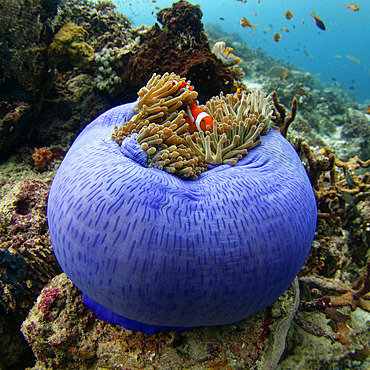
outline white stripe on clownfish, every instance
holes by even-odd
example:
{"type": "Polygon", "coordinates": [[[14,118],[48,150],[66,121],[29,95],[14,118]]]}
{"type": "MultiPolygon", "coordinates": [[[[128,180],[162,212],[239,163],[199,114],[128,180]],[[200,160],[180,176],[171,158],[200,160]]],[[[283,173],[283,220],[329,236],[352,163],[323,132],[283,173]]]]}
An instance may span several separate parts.
{"type": "Polygon", "coordinates": [[[203,110],[197,106],[195,101],[193,101],[187,108],[187,112],[189,120],[185,120],[189,123],[189,128],[188,128],[191,133],[193,133],[196,131],[206,131],[208,124],[212,130],[213,126],[213,118],[207,113],[203,110]]]}

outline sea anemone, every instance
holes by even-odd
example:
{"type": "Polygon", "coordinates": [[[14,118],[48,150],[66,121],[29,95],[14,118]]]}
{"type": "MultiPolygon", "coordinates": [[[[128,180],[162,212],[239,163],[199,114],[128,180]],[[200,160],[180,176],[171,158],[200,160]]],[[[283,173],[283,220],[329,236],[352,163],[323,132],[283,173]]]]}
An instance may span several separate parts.
{"type": "Polygon", "coordinates": [[[259,93],[222,96],[212,99],[205,107],[217,123],[210,132],[192,136],[186,132],[185,107],[196,95],[182,82],[172,82],[169,74],[160,91],[145,87],[138,101],[113,108],[100,116],[83,130],[67,153],[57,172],[50,190],[48,205],[48,221],[53,248],[61,267],[84,295],[84,301],[101,319],[150,334],[160,330],[182,330],[194,327],[228,324],[238,321],[263,309],[275,301],[289,286],[303,265],[311,246],[316,228],[317,211],[314,193],[301,160],[289,142],[277,131],[268,129],[272,113],[270,99],[259,93]],[[196,180],[179,177],[189,172],[190,167],[196,180]],[[180,167],[176,165],[178,156],[188,161],[180,167]],[[207,165],[208,156],[211,162],[227,162],[217,165],[207,165]],[[126,135],[121,141],[116,133],[120,130],[126,135]],[[199,157],[194,165],[191,160],[199,157]]]}

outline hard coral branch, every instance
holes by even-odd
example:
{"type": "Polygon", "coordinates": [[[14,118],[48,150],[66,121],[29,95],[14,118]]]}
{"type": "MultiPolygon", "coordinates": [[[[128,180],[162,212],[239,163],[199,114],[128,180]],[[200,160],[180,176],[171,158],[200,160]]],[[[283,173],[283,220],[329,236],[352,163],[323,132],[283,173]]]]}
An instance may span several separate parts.
{"type": "Polygon", "coordinates": [[[274,113],[275,119],[273,119],[274,124],[279,130],[281,134],[285,137],[287,136],[287,132],[290,125],[293,121],[295,118],[298,106],[297,98],[293,98],[292,102],[291,111],[287,119],[285,119],[286,115],[286,109],[284,105],[280,104],[278,100],[276,91],[272,91],[272,95],[274,106],[274,113]]]}
{"type": "Polygon", "coordinates": [[[317,325],[305,319],[300,315],[296,314],[293,321],[305,331],[310,334],[314,335],[318,337],[324,337],[330,339],[334,341],[336,340],[336,334],[332,332],[317,325]]]}
{"type": "Polygon", "coordinates": [[[334,165],[335,157],[332,153],[327,157],[319,158],[315,158],[311,150],[310,146],[306,143],[300,140],[296,149],[299,155],[302,151],[307,158],[309,167],[308,171],[308,175],[310,179],[312,185],[314,189],[317,188],[317,184],[319,175],[323,172],[332,170],[334,165]]]}
{"type": "Polygon", "coordinates": [[[342,281],[335,279],[329,279],[324,277],[312,276],[301,277],[299,281],[315,286],[323,291],[341,294],[337,296],[326,295],[310,302],[302,301],[300,305],[300,311],[320,311],[325,313],[326,318],[331,320],[335,334],[331,335],[324,329],[306,321],[298,315],[295,320],[298,325],[308,332],[317,336],[323,336],[338,341],[344,345],[349,343],[349,330],[347,323],[350,317],[338,311],[337,308],[347,306],[353,311],[359,307],[365,311],[370,312],[370,282],[370,260],[369,260],[362,274],[354,285],[350,286],[345,285],[342,281]]]}
{"type": "Polygon", "coordinates": [[[366,311],[370,312],[370,303],[366,301],[370,299],[370,260],[369,260],[362,274],[357,281],[351,288],[339,280],[330,279],[322,277],[314,277],[308,276],[300,278],[300,281],[310,284],[314,284],[319,288],[326,291],[330,291],[341,294],[340,296],[325,296],[312,302],[301,302],[301,310],[312,310],[313,308],[320,309],[328,307],[339,307],[346,306],[350,307],[353,312],[358,307],[359,307],[366,311]]]}

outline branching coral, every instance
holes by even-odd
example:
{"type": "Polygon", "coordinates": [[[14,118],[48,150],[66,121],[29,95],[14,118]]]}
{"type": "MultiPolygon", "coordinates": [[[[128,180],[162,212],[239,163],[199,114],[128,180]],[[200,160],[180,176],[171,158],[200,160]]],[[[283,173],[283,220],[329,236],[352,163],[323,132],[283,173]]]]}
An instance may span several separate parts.
{"type": "Polygon", "coordinates": [[[308,284],[313,285],[323,291],[336,293],[340,295],[331,296],[327,295],[310,302],[301,301],[300,311],[310,311],[317,310],[325,312],[326,317],[332,320],[336,334],[329,334],[326,330],[309,323],[299,316],[296,319],[297,324],[314,335],[321,336],[325,336],[338,341],[344,344],[349,344],[348,334],[350,329],[346,326],[349,316],[343,314],[335,309],[338,307],[349,306],[352,312],[358,307],[370,313],[370,261],[368,261],[366,266],[356,283],[349,287],[339,280],[313,276],[307,277],[301,277],[300,281],[308,284]]]}
{"type": "Polygon", "coordinates": [[[291,111],[288,117],[286,119],[286,110],[284,106],[285,105],[280,104],[278,100],[277,95],[275,91],[271,93],[274,104],[273,108],[274,110],[274,116],[272,119],[274,123],[275,126],[279,128],[280,133],[285,137],[287,136],[287,132],[290,125],[293,121],[295,118],[298,106],[297,98],[293,98],[291,109],[291,111]]]}
{"type": "Polygon", "coordinates": [[[234,164],[246,154],[248,149],[255,147],[261,143],[260,135],[267,133],[271,126],[271,120],[273,116],[273,103],[269,94],[268,98],[258,90],[247,95],[245,92],[218,96],[211,99],[202,109],[213,117],[213,131],[200,131],[190,135],[186,121],[187,115],[185,111],[179,109],[186,108],[197,96],[197,92],[193,91],[189,82],[173,73],[165,73],[162,77],[154,74],[145,87],[138,92],[139,97],[135,111],[136,115],[119,127],[116,126],[112,138],[120,145],[128,137],[135,133],[137,141],[148,156],[148,167],[159,168],[182,177],[191,177],[196,179],[198,175],[207,169],[207,164],[234,164]]]}
{"type": "Polygon", "coordinates": [[[335,156],[331,149],[327,148],[321,150],[321,156],[316,158],[308,144],[298,139],[296,147],[297,153],[303,153],[306,157],[308,161],[308,174],[315,192],[318,203],[318,214],[319,218],[324,219],[331,226],[335,228],[339,228],[346,223],[349,215],[349,210],[360,201],[370,196],[370,174],[367,172],[361,176],[356,174],[356,170],[369,167],[370,161],[362,161],[358,157],[352,158],[347,162],[342,161],[335,156]],[[338,172],[338,169],[342,169],[343,173],[338,172]]]}

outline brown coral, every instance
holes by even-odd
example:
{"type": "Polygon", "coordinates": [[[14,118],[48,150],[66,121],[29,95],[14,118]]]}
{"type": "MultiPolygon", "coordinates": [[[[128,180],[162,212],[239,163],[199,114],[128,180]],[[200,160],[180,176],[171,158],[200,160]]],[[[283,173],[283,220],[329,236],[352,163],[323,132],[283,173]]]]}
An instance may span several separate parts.
{"type": "Polygon", "coordinates": [[[35,147],[35,151],[32,157],[34,161],[34,166],[40,169],[46,167],[47,163],[52,159],[53,155],[52,151],[46,150],[46,147],[39,148],[39,149],[35,147]]]}
{"type": "Polygon", "coordinates": [[[342,161],[336,157],[330,148],[323,149],[320,156],[315,157],[309,145],[301,140],[297,141],[296,149],[299,154],[304,154],[308,161],[308,174],[316,195],[318,206],[318,213],[319,219],[323,219],[332,227],[337,229],[345,225],[348,219],[350,208],[355,206],[359,201],[367,198],[370,194],[370,174],[367,172],[362,175],[357,175],[356,170],[369,167],[370,161],[362,161],[357,157],[349,159],[347,162],[342,161]]]}
{"type": "Polygon", "coordinates": [[[349,340],[348,336],[349,330],[347,323],[349,316],[343,314],[335,309],[338,307],[349,306],[352,312],[358,307],[370,313],[370,261],[368,261],[366,266],[356,283],[351,286],[347,286],[340,280],[314,276],[305,277],[301,277],[299,281],[313,285],[326,292],[332,292],[332,295],[326,295],[320,298],[310,302],[301,301],[300,311],[311,311],[316,310],[323,311],[327,318],[331,319],[336,334],[329,335],[326,330],[309,323],[298,316],[296,320],[297,324],[312,334],[319,336],[325,336],[338,341],[343,344],[348,344],[349,340]]]}
{"type": "Polygon", "coordinates": [[[143,85],[154,72],[162,74],[170,70],[181,76],[191,80],[199,93],[199,99],[203,102],[222,91],[229,93],[233,85],[233,76],[218,58],[211,52],[206,34],[201,21],[202,13],[199,6],[193,5],[186,1],[179,1],[174,3],[172,7],[163,9],[157,13],[157,18],[162,27],[156,23],[146,34],[141,36],[143,42],[137,52],[131,56],[125,68],[125,72],[122,78],[125,83],[138,87],[143,85]]]}

